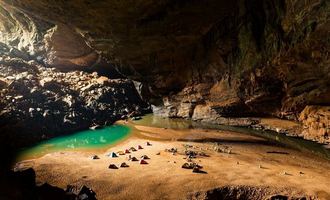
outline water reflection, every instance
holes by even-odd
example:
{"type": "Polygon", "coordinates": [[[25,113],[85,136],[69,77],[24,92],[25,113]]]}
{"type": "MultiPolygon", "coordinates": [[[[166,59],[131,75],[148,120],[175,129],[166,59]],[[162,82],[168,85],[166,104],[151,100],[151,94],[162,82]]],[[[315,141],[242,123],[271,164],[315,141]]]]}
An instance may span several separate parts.
{"type": "Polygon", "coordinates": [[[293,148],[305,152],[312,153],[314,154],[330,160],[330,150],[326,148],[322,145],[312,141],[305,140],[301,138],[292,137],[272,131],[261,131],[243,127],[228,126],[212,124],[205,123],[189,120],[177,118],[166,118],[150,114],[145,116],[141,120],[133,121],[134,124],[146,126],[150,126],[162,128],[182,129],[195,128],[212,129],[228,131],[232,131],[250,135],[257,136],[264,138],[270,141],[286,147],[293,148]]]}
{"type": "Polygon", "coordinates": [[[59,151],[71,150],[76,149],[91,149],[104,148],[119,141],[119,140],[123,139],[129,135],[131,129],[129,127],[121,125],[112,125],[114,126],[103,127],[105,128],[94,130],[87,130],[78,132],[65,136],[57,137],[43,142],[33,147],[25,149],[19,154],[19,159],[28,158],[34,158],[39,157],[48,153],[59,151]]]}

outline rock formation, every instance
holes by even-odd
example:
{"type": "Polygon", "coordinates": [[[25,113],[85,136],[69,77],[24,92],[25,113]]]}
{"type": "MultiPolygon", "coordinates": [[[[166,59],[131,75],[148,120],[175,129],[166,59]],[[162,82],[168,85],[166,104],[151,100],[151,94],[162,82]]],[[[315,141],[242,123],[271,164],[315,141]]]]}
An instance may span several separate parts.
{"type": "Polygon", "coordinates": [[[142,101],[134,86],[133,82],[126,79],[110,79],[104,76],[100,76],[96,73],[88,73],[80,71],[75,71],[64,73],[52,68],[46,68],[33,61],[26,62],[17,58],[5,57],[0,57],[0,79],[2,83],[2,87],[0,91],[0,105],[1,111],[0,116],[1,138],[10,141],[14,141],[16,146],[25,146],[41,139],[52,137],[59,133],[63,134],[78,130],[85,129],[95,124],[101,125],[110,124],[119,119],[125,118],[129,113],[141,114],[148,111],[148,105],[142,101]],[[12,140],[9,138],[17,138],[12,140]]]}
{"type": "MultiPolygon", "coordinates": [[[[56,3],[50,0],[4,0],[1,4],[0,42],[27,53],[26,57],[32,57],[45,65],[67,71],[80,69],[88,71],[92,68],[107,71],[104,63],[109,62],[123,74],[141,83],[140,89],[143,97],[154,105],[154,111],[170,117],[181,117],[218,123],[225,123],[236,118],[256,116],[273,116],[293,120],[301,120],[305,127],[304,134],[307,138],[327,143],[330,130],[327,125],[311,125],[311,116],[299,117],[301,112],[312,106],[316,106],[328,115],[328,109],[321,107],[330,105],[330,62],[329,58],[330,44],[330,3],[326,0],[299,1],[295,0],[235,0],[231,1],[217,0],[198,1],[154,0],[117,1],[113,0],[97,1],[60,1],[56,3]],[[311,133],[317,129],[317,136],[311,133]]],[[[322,120],[328,120],[322,116],[322,120]]]]}
{"type": "Polygon", "coordinates": [[[286,195],[285,192],[278,189],[263,187],[239,186],[225,186],[218,188],[212,189],[208,191],[201,191],[194,194],[190,194],[187,199],[192,200],[204,200],[209,199],[207,200],[225,199],[223,200],[231,199],[244,200],[242,199],[255,200],[292,200],[296,199],[297,200],[312,199],[315,197],[309,197],[303,194],[299,193],[292,195],[286,195]]]}
{"type": "Polygon", "coordinates": [[[303,134],[305,138],[312,140],[319,141],[323,143],[329,142],[330,140],[329,135],[330,137],[329,129],[330,131],[330,107],[328,106],[306,106],[304,110],[301,113],[299,120],[303,122],[303,129],[302,134],[303,134]]]}
{"type": "Polygon", "coordinates": [[[0,178],[0,184],[1,188],[0,197],[3,200],[22,200],[20,199],[32,200],[36,199],[43,200],[59,200],[57,199],[66,200],[96,200],[96,193],[91,189],[85,186],[72,185],[68,185],[66,190],[50,185],[46,183],[39,185],[36,184],[36,175],[35,171],[31,168],[25,170],[12,172],[14,171],[5,172],[5,174],[1,173],[0,178]]]}
{"type": "Polygon", "coordinates": [[[140,115],[150,111],[149,105],[143,101],[137,91],[133,82],[122,77],[118,72],[109,76],[122,78],[109,78],[104,76],[100,76],[97,72],[91,73],[80,71],[61,72],[58,69],[47,67],[32,58],[25,60],[20,55],[25,53],[15,48],[15,54],[6,47],[0,53],[0,130],[1,128],[0,141],[7,141],[1,145],[0,152],[3,155],[0,170],[14,158],[13,154],[17,149],[31,145],[39,141],[75,131],[86,129],[95,125],[109,125],[117,120],[126,118],[129,116],[140,115]]]}

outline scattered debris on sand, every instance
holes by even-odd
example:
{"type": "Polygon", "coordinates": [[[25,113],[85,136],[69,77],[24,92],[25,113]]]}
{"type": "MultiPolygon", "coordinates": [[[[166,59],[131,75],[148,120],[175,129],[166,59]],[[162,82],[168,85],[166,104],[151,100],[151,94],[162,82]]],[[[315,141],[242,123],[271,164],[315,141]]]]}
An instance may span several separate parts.
{"type": "Polygon", "coordinates": [[[213,150],[217,152],[222,153],[232,154],[232,149],[231,147],[222,145],[218,143],[215,143],[213,147],[213,150]]]}
{"type": "Polygon", "coordinates": [[[197,168],[202,169],[203,167],[202,166],[197,164],[198,163],[184,163],[182,166],[182,168],[187,169],[192,169],[197,168]]]}
{"type": "Polygon", "coordinates": [[[176,153],[177,152],[177,148],[173,148],[169,149],[165,149],[165,152],[176,153]]]}

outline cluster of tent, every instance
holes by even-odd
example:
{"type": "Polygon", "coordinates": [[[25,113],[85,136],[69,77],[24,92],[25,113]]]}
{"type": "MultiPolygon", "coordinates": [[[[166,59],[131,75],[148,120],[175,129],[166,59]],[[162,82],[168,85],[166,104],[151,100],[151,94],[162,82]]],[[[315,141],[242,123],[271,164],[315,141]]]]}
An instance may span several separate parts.
{"type": "MultiPolygon", "coordinates": [[[[125,151],[118,151],[117,153],[113,152],[112,152],[106,155],[109,157],[114,158],[118,157],[118,155],[122,155],[129,154],[132,152],[143,149],[144,148],[140,145],[138,145],[137,148],[131,147],[129,149],[125,149],[125,151]]],[[[128,157],[128,160],[132,162],[137,162],[138,160],[140,164],[148,164],[147,159],[151,159],[146,155],[141,156],[141,158],[139,161],[136,157],[132,157],[130,154],[128,157]]],[[[110,164],[109,167],[109,169],[118,169],[118,167],[114,164],[110,164]]],[[[123,168],[130,167],[124,162],[120,164],[120,167],[123,168]]],[[[146,144],[147,146],[151,146],[150,142],[147,142],[146,144]]]]}
{"type": "Polygon", "coordinates": [[[118,151],[117,153],[113,152],[112,152],[106,155],[109,157],[114,158],[119,156],[117,155],[121,155],[130,154],[132,152],[134,152],[138,150],[136,149],[140,150],[144,148],[140,145],[139,146],[138,144],[137,149],[133,147],[128,148],[130,149],[125,149],[125,151],[118,151]]]}

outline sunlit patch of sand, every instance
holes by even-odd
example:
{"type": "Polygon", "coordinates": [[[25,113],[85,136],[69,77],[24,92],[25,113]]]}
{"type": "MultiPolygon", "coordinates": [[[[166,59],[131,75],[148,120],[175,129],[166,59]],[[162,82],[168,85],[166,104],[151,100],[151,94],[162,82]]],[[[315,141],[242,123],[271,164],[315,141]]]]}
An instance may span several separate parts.
{"type": "Polygon", "coordinates": [[[324,160],[289,149],[277,146],[261,138],[225,131],[203,130],[178,130],[140,126],[136,126],[136,134],[124,141],[108,149],[105,153],[99,154],[100,160],[90,160],[91,152],[68,152],[48,154],[25,165],[31,166],[36,170],[37,180],[39,184],[46,182],[64,188],[69,184],[83,184],[95,189],[98,199],[186,199],[189,194],[200,191],[204,191],[228,185],[244,185],[260,187],[269,187],[274,190],[284,191],[290,193],[317,195],[322,199],[330,199],[329,187],[330,183],[330,163],[324,160]],[[182,152],[185,144],[192,144],[195,151],[203,151],[209,157],[199,157],[193,160],[202,166],[206,174],[196,174],[189,170],[180,168],[186,162],[184,155],[170,153],[163,150],[170,148],[176,148],[182,152]],[[144,149],[128,154],[139,158],[143,155],[147,155],[151,158],[146,165],[141,165],[137,162],[127,162],[127,155],[111,158],[105,155],[109,152],[124,150],[132,146],[136,148],[140,144],[144,149]],[[231,154],[213,151],[215,142],[232,149],[231,154]],[[108,168],[110,163],[118,165],[125,161],[130,167],[113,170],[108,168]],[[145,141],[150,141],[153,146],[147,146],[145,141]],[[266,153],[271,152],[285,152],[288,154],[266,153]]]}

